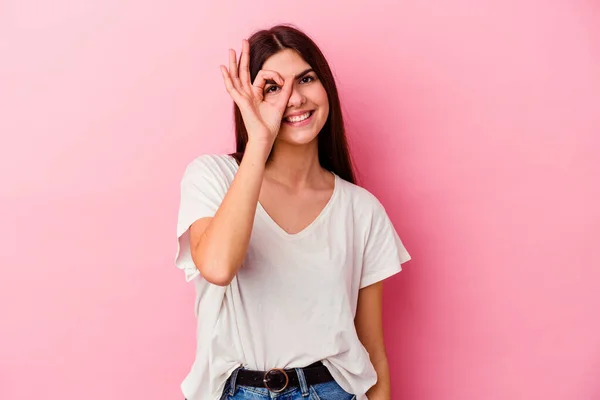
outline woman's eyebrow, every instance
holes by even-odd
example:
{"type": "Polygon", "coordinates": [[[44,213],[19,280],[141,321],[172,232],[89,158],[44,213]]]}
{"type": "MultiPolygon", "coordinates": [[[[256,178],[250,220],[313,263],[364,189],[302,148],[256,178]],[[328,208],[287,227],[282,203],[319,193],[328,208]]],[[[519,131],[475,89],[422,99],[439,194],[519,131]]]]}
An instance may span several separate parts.
{"type": "Polygon", "coordinates": [[[313,69],[311,68],[309,68],[294,76],[297,78],[301,78],[305,75],[311,72],[313,72],[313,69]]]}
{"type": "MultiPolygon", "coordinates": [[[[295,78],[298,79],[302,78],[305,75],[311,72],[315,72],[314,71],[312,68],[308,68],[300,73],[295,75],[295,78]]],[[[271,84],[275,85],[278,84],[274,81],[270,79],[267,79],[265,83],[266,84],[271,84]]]]}

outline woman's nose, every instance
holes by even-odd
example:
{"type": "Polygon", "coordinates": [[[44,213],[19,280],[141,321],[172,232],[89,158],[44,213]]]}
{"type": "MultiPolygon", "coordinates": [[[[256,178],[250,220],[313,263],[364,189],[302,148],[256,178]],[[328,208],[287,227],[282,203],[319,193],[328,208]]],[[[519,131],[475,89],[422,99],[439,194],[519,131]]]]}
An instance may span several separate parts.
{"type": "Polygon", "coordinates": [[[292,91],[290,98],[288,102],[288,107],[299,107],[303,105],[306,101],[306,99],[304,95],[299,91],[295,88],[292,91]]]}

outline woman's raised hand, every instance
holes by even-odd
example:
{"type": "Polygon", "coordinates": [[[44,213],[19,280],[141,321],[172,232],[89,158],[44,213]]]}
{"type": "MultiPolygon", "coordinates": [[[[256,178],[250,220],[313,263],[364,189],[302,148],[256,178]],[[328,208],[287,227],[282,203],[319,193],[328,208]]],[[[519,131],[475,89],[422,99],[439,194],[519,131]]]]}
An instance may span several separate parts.
{"type": "Polygon", "coordinates": [[[223,64],[220,67],[225,85],[229,94],[239,108],[247,131],[249,142],[260,142],[271,147],[277,135],[292,91],[293,79],[285,80],[275,71],[260,70],[252,84],[250,80],[249,60],[250,58],[248,40],[243,40],[241,57],[239,68],[237,64],[235,49],[229,49],[229,70],[223,64]],[[278,86],[278,91],[273,93],[269,101],[265,101],[265,87],[268,81],[274,81],[278,86]]]}

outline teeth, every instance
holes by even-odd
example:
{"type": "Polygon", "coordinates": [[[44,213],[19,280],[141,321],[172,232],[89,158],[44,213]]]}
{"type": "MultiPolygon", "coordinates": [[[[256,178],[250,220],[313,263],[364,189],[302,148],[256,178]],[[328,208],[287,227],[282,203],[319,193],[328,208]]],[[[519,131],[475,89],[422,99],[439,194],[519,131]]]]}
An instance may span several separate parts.
{"type": "Polygon", "coordinates": [[[300,122],[307,119],[309,116],[310,118],[310,112],[308,112],[302,115],[290,117],[287,117],[286,120],[290,122],[300,122]]]}

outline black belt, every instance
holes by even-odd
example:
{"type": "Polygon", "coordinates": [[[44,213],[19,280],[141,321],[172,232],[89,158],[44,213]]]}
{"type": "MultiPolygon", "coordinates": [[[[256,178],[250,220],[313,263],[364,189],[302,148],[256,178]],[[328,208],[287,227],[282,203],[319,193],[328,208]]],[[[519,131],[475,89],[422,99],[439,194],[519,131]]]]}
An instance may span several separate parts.
{"type": "MultiPolygon", "coordinates": [[[[236,385],[266,388],[272,392],[278,393],[290,387],[299,386],[299,381],[297,373],[294,369],[279,369],[275,368],[268,371],[256,371],[244,369],[239,369],[237,374],[236,385]]],[[[306,367],[302,368],[306,381],[307,385],[328,382],[334,380],[326,367],[319,361],[306,367]]]]}

